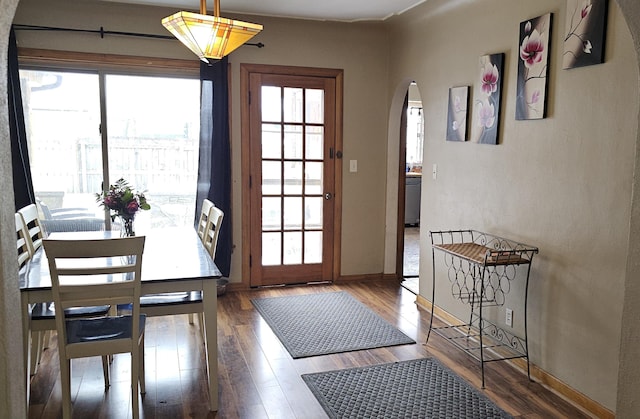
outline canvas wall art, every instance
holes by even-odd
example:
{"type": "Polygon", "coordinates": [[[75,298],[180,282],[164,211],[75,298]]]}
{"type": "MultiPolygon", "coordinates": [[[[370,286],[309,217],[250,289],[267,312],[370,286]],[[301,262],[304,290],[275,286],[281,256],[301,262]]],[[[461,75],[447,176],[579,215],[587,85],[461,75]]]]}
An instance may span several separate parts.
{"type": "Polygon", "coordinates": [[[469,86],[461,86],[459,87],[453,87],[449,89],[448,111],[447,124],[447,130],[446,141],[467,141],[468,109],[469,86]]]}
{"type": "Polygon", "coordinates": [[[567,0],[567,7],[564,40],[563,69],[569,69],[603,63],[604,58],[608,5],[608,0],[567,0]]]}
{"type": "Polygon", "coordinates": [[[478,76],[478,81],[474,89],[473,104],[473,118],[471,128],[471,141],[484,144],[498,144],[499,121],[502,92],[503,69],[504,63],[504,53],[497,53],[480,57],[478,76]]]}
{"type": "Polygon", "coordinates": [[[541,119],[546,117],[546,102],[549,66],[549,48],[551,35],[552,13],[543,15],[520,23],[518,72],[517,79],[516,120],[524,120],[541,119]]]}

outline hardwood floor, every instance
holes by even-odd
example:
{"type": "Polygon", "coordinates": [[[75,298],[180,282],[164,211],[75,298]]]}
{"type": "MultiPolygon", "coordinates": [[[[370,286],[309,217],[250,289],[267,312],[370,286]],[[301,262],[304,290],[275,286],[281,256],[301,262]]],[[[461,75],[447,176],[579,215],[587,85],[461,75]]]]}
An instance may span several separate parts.
{"type": "MultiPolygon", "coordinates": [[[[208,412],[208,400],[204,369],[203,345],[197,325],[189,325],[187,315],[150,318],[148,322],[145,349],[147,393],[141,401],[143,418],[326,418],[324,411],[301,379],[300,374],[413,359],[431,356],[436,357],[477,388],[480,388],[480,365],[437,335],[431,337],[428,345],[424,344],[428,327],[429,313],[417,308],[414,295],[394,281],[371,282],[272,288],[248,291],[228,292],[219,298],[218,317],[220,409],[217,413],[208,412]],[[344,289],[419,343],[413,344],[293,360],[251,304],[251,298],[333,291],[344,289]]],[[[585,418],[589,416],[537,383],[529,381],[525,374],[503,361],[485,365],[486,389],[481,391],[515,418],[585,418]]],[[[74,361],[72,365],[72,398],[74,402],[74,418],[130,418],[129,361],[126,354],[115,357],[112,367],[112,385],[108,391],[104,391],[100,358],[74,361]]],[[[61,396],[55,336],[50,348],[45,351],[39,370],[32,380],[29,418],[61,418],[61,396]]]]}

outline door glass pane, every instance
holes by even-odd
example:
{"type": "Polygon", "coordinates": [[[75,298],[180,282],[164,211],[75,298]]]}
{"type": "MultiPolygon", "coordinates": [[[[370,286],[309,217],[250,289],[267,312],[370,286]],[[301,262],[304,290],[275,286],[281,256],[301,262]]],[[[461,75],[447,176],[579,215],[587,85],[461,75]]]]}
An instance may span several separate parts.
{"type": "Polygon", "coordinates": [[[263,161],[262,166],[262,193],[266,195],[277,195],[281,194],[281,163],[278,161],[263,161]]]}
{"type": "Polygon", "coordinates": [[[283,265],[302,264],[302,232],[284,232],[283,235],[283,265]]]}
{"type": "Polygon", "coordinates": [[[284,197],[284,230],[298,229],[302,229],[302,197],[284,197]]]}
{"type": "Polygon", "coordinates": [[[323,197],[309,197],[305,199],[305,229],[322,229],[323,225],[322,221],[323,213],[323,197]]]}
{"type": "Polygon", "coordinates": [[[315,159],[319,160],[323,159],[324,137],[324,128],[321,126],[306,126],[306,150],[305,157],[308,159],[315,159]]]}
{"type": "Polygon", "coordinates": [[[303,153],[302,126],[290,125],[285,125],[284,148],[284,159],[302,159],[303,153]]]}
{"type": "Polygon", "coordinates": [[[194,219],[199,149],[200,88],[198,80],[190,79],[117,75],[107,75],[106,80],[107,117],[109,166],[109,178],[112,185],[118,178],[123,178],[138,191],[144,192],[151,206],[151,211],[139,211],[136,216],[136,227],[188,226],[193,224],[194,219]]]}
{"type": "Polygon", "coordinates": [[[262,243],[263,247],[262,254],[262,265],[266,266],[281,265],[281,233],[278,232],[274,233],[270,232],[262,233],[262,243]]]}
{"type": "Polygon", "coordinates": [[[305,232],[304,264],[305,263],[309,264],[314,263],[322,263],[322,232],[318,231],[312,231],[310,232],[305,232]]]}
{"type": "Polygon", "coordinates": [[[310,195],[317,195],[322,194],[323,190],[323,164],[318,162],[307,162],[305,165],[305,194],[310,195]]]}
{"type": "Polygon", "coordinates": [[[263,86],[261,92],[262,102],[261,104],[262,120],[270,122],[281,122],[281,88],[272,86],[263,86]]]}
{"type": "Polygon", "coordinates": [[[284,193],[287,195],[298,195],[302,194],[302,170],[303,166],[301,162],[294,162],[290,161],[285,163],[284,178],[284,193]]]}
{"type": "Polygon", "coordinates": [[[262,202],[262,227],[263,231],[279,231],[282,229],[281,216],[281,211],[280,198],[268,197],[263,197],[262,202]]]}
{"type": "Polygon", "coordinates": [[[27,70],[20,70],[20,77],[32,181],[41,219],[47,232],[88,229],[104,229],[104,212],[96,202],[95,193],[101,192],[102,172],[102,155],[100,126],[99,78],[97,74],[27,70]]]}
{"type": "Polygon", "coordinates": [[[324,124],[324,91],[320,89],[306,89],[306,98],[305,115],[307,123],[313,123],[324,124]]]}
{"type": "Polygon", "coordinates": [[[284,122],[289,122],[287,123],[295,122],[299,123],[303,122],[302,117],[303,89],[299,88],[284,88],[284,122]]]}
{"type": "Polygon", "coordinates": [[[282,147],[281,142],[281,126],[276,124],[262,124],[262,157],[266,159],[281,159],[281,151],[282,147]]]}

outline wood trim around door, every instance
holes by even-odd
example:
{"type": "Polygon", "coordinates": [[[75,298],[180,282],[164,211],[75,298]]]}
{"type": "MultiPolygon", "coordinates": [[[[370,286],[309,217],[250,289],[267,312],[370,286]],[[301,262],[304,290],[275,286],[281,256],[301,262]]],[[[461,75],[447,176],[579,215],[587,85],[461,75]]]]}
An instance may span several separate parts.
{"type": "Polygon", "coordinates": [[[333,228],[334,232],[332,280],[339,278],[341,269],[342,177],[343,121],[343,70],[338,69],[250,64],[241,63],[240,68],[240,94],[241,116],[241,155],[242,175],[241,179],[242,203],[242,285],[249,288],[251,267],[250,261],[251,253],[251,244],[250,229],[251,223],[250,212],[247,208],[250,201],[250,156],[249,152],[251,135],[250,130],[250,77],[251,73],[310,76],[334,78],[336,87],[335,108],[335,138],[336,158],[334,184],[334,211],[333,228]]]}

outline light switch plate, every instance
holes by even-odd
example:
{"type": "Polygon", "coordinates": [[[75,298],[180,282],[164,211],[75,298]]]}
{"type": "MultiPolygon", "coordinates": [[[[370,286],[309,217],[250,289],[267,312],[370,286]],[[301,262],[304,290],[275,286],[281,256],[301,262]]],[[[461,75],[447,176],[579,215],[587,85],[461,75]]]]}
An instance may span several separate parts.
{"type": "Polygon", "coordinates": [[[355,173],[356,173],[358,169],[357,166],[357,160],[350,160],[350,172],[355,173]]]}

